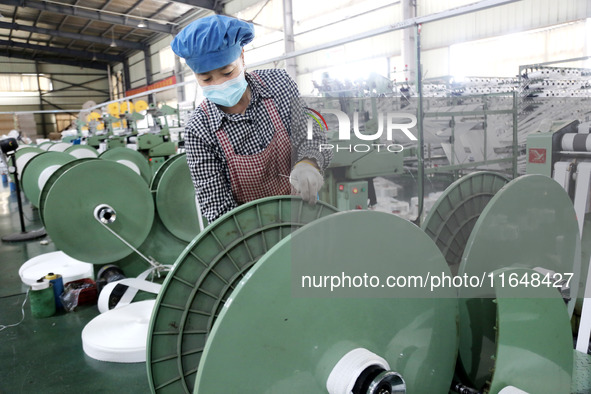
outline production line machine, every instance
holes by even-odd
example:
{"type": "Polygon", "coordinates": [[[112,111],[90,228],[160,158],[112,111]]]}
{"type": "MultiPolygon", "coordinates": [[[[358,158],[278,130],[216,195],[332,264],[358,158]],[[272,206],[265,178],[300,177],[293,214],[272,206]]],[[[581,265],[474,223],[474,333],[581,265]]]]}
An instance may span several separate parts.
{"type": "MultiPolygon", "coordinates": [[[[570,197],[574,206],[580,234],[582,241],[582,257],[583,267],[588,267],[591,256],[591,208],[590,204],[591,190],[591,122],[580,122],[576,120],[552,122],[547,130],[530,134],[527,139],[527,161],[526,168],[528,174],[540,174],[551,177],[561,185],[570,197]]],[[[586,352],[589,348],[591,329],[591,296],[589,287],[591,287],[591,270],[581,272],[581,286],[587,286],[585,295],[579,301],[577,307],[580,317],[577,349],[582,352],[586,352]]]]}
{"type": "MultiPolygon", "coordinates": [[[[327,138],[326,143],[321,145],[319,149],[332,150],[333,158],[324,174],[325,184],[320,193],[320,199],[333,205],[340,210],[368,209],[368,201],[370,205],[376,204],[376,196],[373,179],[380,176],[401,176],[404,172],[404,158],[415,153],[415,149],[405,148],[394,141],[381,138],[371,139],[371,137],[363,139],[356,133],[350,132],[347,140],[342,140],[340,135],[341,121],[344,115],[349,121],[353,121],[351,128],[355,127],[361,135],[367,134],[372,135],[378,130],[383,131],[383,124],[378,126],[378,121],[383,122],[387,118],[378,113],[377,99],[374,97],[368,100],[361,99],[347,106],[335,99],[323,100],[309,104],[325,114],[320,125],[327,138]]],[[[313,119],[308,119],[308,127],[310,130],[313,119]]],[[[311,111],[310,115],[318,116],[318,112],[311,111]]],[[[344,126],[349,128],[349,123],[344,126]]],[[[385,137],[386,133],[381,136],[385,137]]]]}
{"type": "Polygon", "coordinates": [[[147,109],[147,114],[154,120],[154,126],[137,136],[136,145],[137,143],[137,150],[143,153],[148,158],[151,168],[155,171],[171,156],[176,153],[176,144],[171,139],[167,116],[178,114],[175,109],[167,105],[162,105],[159,109],[151,104],[147,109]]]}

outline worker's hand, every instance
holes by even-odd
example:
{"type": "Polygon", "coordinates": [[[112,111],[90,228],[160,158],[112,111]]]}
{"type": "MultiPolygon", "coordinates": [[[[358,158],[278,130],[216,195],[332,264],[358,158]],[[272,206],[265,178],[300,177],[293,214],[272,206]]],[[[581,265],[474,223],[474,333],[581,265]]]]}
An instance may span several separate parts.
{"type": "Polygon", "coordinates": [[[291,183],[303,200],[304,200],[311,204],[315,204],[317,199],[317,195],[323,184],[323,177],[318,169],[312,161],[305,159],[295,164],[289,178],[291,183]]]}

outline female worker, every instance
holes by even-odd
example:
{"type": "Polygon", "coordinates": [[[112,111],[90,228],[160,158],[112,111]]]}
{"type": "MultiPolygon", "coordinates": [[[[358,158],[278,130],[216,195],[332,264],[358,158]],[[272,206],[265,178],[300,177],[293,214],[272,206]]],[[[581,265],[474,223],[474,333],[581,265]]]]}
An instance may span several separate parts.
{"type": "Polygon", "coordinates": [[[323,181],[321,173],[331,161],[329,151],[319,149],[324,137],[318,128],[307,140],[307,124],[296,84],[284,70],[275,69],[246,72],[243,46],[251,42],[254,36],[253,25],[234,18],[215,15],[194,21],[181,31],[171,43],[172,50],[183,59],[194,72],[206,98],[194,112],[186,126],[185,141],[187,159],[203,214],[211,222],[242,203],[269,196],[291,194],[291,185],[303,199],[313,204],[323,181]]]}

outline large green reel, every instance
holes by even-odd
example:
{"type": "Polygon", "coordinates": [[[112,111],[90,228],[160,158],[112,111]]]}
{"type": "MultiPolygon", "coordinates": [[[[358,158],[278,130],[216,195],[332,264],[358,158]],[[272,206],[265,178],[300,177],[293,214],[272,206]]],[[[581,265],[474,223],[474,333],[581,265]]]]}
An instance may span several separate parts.
{"type": "Polygon", "coordinates": [[[38,154],[30,159],[26,164],[22,170],[22,174],[21,178],[23,191],[31,203],[36,207],[40,207],[40,194],[45,184],[52,174],[63,165],[76,159],[76,158],[68,154],[61,152],[44,152],[38,154]]]}
{"type": "Polygon", "coordinates": [[[157,213],[167,230],[180,239],[184,241],[189,242],[195,238],[200,231],[195,200],[195,192],[185,154],[179,154],[170,158],[158,169],[153,178],[150,187],[152,192],[155,193],[155,202],[157,213]]]}
{"type": "Polygon", "coordinates": [[[198,366],[206,338],[222,306],[232,291],[256,261],[272,247],[294,230],[321,217],[335,213],[335,208],[320,202],[312,206],[295,197],[273,197],[255,201],[241,206],[229,212],[211,224],[193,240],[179,257],[172,272],[168,274],[158,297],[150,325],[147,355],[148,378],[153,392],[162,393],[192,393],[198,366]]]}
{"type": "Polygon", "coordinates": [[[497,393],[507,386],[512,386],[529,393],[544,393],[569,394],[573,370],[572,337],[569,316],[560,293],[551,287],[526,285],[522,278],[532,279],[539,273],[531,269],[515,268],[506,268],[495,271],[490,275],[495,277],[494,298],[475,298],[467,300],[460,300],[460,376],[480,392],[497,393]]]}
{"type": "Polygon", "coordinates": [[[28,162],[34,157],[40,153],[45,152],[41,148],[35,147],[26,146],[20,148],[16,150],[15,156],[18,172],[19,180],[22,179],[22,173],[24,168],[28,162]]]}
{"type": "MultiPolygon", "coordinates": [[[[493,271],[507,268],[538,269],[543,278],[548,269],[566,278],[565,274],[573,274],[570,284],[570,300],[567,308],[562,301],[561,309],[572,314],[578,290],[579,276],[581,270],[579,233],[574,209],[567,193],[553,179],[539,175],[526,175],[511,181],[494,196],[481,214],[472,231],[462,258],[459,274],[487,279],[493,271]]],[[[493,301],[495,294],[483,294],[482,289],[462,288],[460,292],[460,332],[459,367],[469,384],[481,389],[489,378],[495,363],[490,357],[496,353],[498,347],[508,345],[496,342],[497,308],[493,301]]],[[[560,298],[559,289],[551,288],[551,294],[560,298]]],[[[551,324],[544,340],[551,341],[551,324]]],[[[540,320],[541,336],[544,336],[544,320],[540,320]]],[[[522,318],[528,314],[528,309],[523,305],[522,318]]],[[[501,312],[500,319],[505,318],[501,312]]]]}
{"type": "Polygon", "coordinates": [[[120,147],[109,149],[99,155],[101,159],[114,161],[127,166],[143,178],[149,185],[153,174],[152,173],[146,157],[139,152],[128,148],[120,147]]]}
{"type": "Polygon", "coordinates": [[[145,181],[132,170],[118,163],[106,160],[81,159],[80,163],[64,170],[58,178],[54,180],[44,197],[43,218],[47,232],[51,237],[57,248],[74,258],[95,264],[111,263],[131,254],[133,250],[112,233],[109,229],[136,248],[142,244],[150,231],[154,217],[154,207],[152,197],[145,181]],[[105,224],[96,219],[101,217],[105,224]]]}
{"type": "Polygon", "coordinates": [[[49,145],[47,150],[50,151],[64,152],[73,145],[71,143],[63,142],[59,141],[61,142],[56,142],[51,145],[49,145]]]}
{"type": "Polygon", "coordinates": [[[53,172],[44,185],[39,198],[39,215],[43,223],[44,220],[44,214],[45,202],[47,198],[47,195],[56,181],[58,180],[61,175],[72,167],[77,165],[86,160],[92,160],[90,159],[75,159],[67,163],[58,168],[55,172],[53,172]]]}
{"type": "Polygon", "coordinates": [[[434,205],[422,226],[424,230],[435,242],[445,257],[453,274],[457,275],[463,253],[473,228],[478,218],[491,199],[509,180],[502,175],[492,172],[475,172],[461,178],[456,181],[447,188],[434,205]]]}
{"type": "Polygon", "coordinates": [[[44,151],[46,151],[55,143],[52,141],[44,141],[37,146],[44,151]]]}
{"type": "Polygon", "coordinates": [[[99,154],[97,150],[91,146],[87,145],[72,145],[63,152],[70,154],[75,157],[80,159],[83,158],[97,158],[99,154]]]}
{"type": "MultiPolygon", "coordinates": [[[[443,288],[432,294],[423,289],[424,298],[396,297],[397,291],[392,287],[392,298],[381,297],[386,288],[362,289],[359,297],[335,296],[326,288],[320,289],[324,295],[310,296],[293,292],[299,284],[298,266],[325,268],[334,274],[365,272],[369,275],[388,272],[392,275],[425,275],[429,272],[450,275],[445,259],[425,233],[407,221],[389,214],[369,211],[354,211],[334,214],[309,224],[281,241],[263,257],[240,283],[224,306],[209,336],[199,366],[195,388],[196,393],[298,393],[315,394],[326,393],[328,378],[343,355],[355,348],[366,349],[386,360],[391,370],[400,374],[406,383],[407,393],[448,393],[456,360],[458,307],[454,289],[443,288]],[[375,291],[373,298],[367,291],[375,291]]],[[[339,379],[351,379],[348,374],[339,379]]]]}
{"type": "MultiPolygon", "coordinates": [[[[578,280],[581,270],[581,246],[576,215],[571,201],[568,195],[557,182],[550,178],[540,175],[524,175],[510,182],[496,194],[485,208],[476,223],[465,248],[458,275],[480,276],[498,269],[510,267],[551,270],[559,274],[572,273],[574,278],[570,282],[570,294],[569,311],[571,315],[578,290],[578,280]]],[[[470,288],[460,294],[464,297],[470,297],[470,288]]]]}

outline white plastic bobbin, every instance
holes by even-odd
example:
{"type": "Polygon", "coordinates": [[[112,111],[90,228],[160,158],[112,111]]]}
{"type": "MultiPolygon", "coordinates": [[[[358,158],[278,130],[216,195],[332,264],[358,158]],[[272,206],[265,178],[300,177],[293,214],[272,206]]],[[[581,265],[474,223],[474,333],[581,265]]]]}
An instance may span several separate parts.
{"type": "Polygon", "coordinates": [[[56,251],[36,256],[25,262],[19,269],[19,275],[23,283],[30,286],[34,285],[39,278],[43,277],[50,272],[61,273],[64,285],[68,282],[85,278],[94,278],[93,265],[73,258],[60,251],[56,251]]]}
{"type": "Polygon", "coordinates": [[[118,163],[122,164],[131,169],[139,175],[141,176],[141,173],[139,167],[134,163],[132,161],[121,159],[122,160],[117,160],[118,163]]]}
{"type": "Polygon", "coordinates": [[[38,184],[39,190],[43,190],[43,188],[47,181],[55,171],[56,171],[62,166],[60,165],[53,165],[44,169],[39,176],[38,180],[38,184]]]}
{"type": "Polygon", "coordinates": [[[327,380],[326,385],[329,394],[351,394],[356,382],[361,374],[369,367],[376,366],[388,371],[391,368],[386,360],[364,348],[356,348],[344,355],[337,363],[332,370],[327,380]]]}
{"type": "Polygon", "coordinates": [[[150,318],[155,304],[155,299],[137,302],[100,314],[90,321],[84,328],[81,333],[83,350],[87,356],[97,360],[110,362],[129,363],[146,362],[146,348],[150,318]]]}
{"type": "Polygon", "coordinates": [[[508,386],[499,391],[499,394],[528,394],[528,393],[513,386],[508,386]]]}

